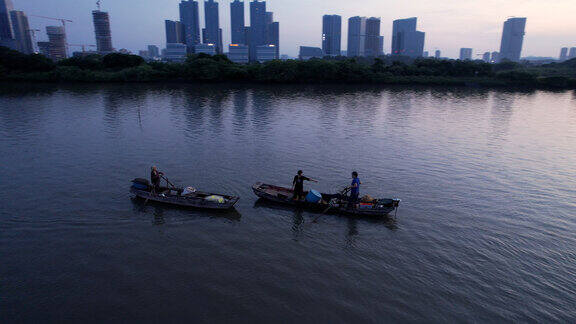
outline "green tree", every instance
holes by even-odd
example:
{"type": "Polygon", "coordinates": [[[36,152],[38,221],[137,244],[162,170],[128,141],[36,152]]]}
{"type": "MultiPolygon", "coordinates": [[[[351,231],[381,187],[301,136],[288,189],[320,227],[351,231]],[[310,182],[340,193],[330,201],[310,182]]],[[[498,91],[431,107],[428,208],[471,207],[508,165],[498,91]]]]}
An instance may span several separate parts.
{"type": "Polygon", "coordinates": [[[144,59],[142,57],[135,55],[124,54],[118,53],[112,53],[107,55],[102,58],[102,62],[105,68],[116,70],[120,70],[139,66],[145,63],[144,59]]]}

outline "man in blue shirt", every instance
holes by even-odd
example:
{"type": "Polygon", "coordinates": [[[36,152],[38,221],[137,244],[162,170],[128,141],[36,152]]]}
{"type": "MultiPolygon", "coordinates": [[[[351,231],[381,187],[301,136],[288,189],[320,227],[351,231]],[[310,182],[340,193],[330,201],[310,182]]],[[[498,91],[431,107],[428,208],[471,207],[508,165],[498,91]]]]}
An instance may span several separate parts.
{"type": "Polygon", "coordinates": [[[359,195],[359,191],[361,183],[360,179],[358,178],[358,174],[356,171],[352,172],[352,177],[353,179],[350,188],[350,204],[356,204],[358,201],[359,195]]]}

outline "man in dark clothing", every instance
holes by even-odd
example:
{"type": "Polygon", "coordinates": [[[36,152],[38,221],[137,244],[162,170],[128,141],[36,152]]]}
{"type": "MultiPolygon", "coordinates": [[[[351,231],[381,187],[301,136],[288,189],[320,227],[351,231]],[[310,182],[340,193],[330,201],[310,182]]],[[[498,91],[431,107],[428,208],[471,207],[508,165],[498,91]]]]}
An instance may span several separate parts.
{"type": "Polygon", "coordinates": [[[151,170],[151,182],[153,187],[153,191],[157,191],[160,187],[161,177],[165,174],[163,173],[158,171],[156,167],[157,166],[153,166],[151,170]]]}
{"type": "Polygon", "coordinates": [[[304,176],[303,175],[303,171],[299,170],[293,180],[293,184],[292,188],[294,192],[293,199],[294,200],[301,200],[304,196],[304,190],[303,185],[304,181],[306,181],[319,182],[315,180],[304,176]]]}

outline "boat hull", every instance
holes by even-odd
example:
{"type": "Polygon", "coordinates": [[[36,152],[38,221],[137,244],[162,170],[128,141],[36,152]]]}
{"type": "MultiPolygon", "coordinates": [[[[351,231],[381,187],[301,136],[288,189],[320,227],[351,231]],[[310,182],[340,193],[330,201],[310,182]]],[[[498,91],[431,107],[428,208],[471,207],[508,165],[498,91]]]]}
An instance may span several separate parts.
{"type": "Polygon", "coordinates": [[[151,201],[183,207],[217,210],[227,210],[232,209],[239,199],[239,197],[225,196],[227,202],[221,203],[204,199],[200,197],[172,195],[158,195],[145,190],[141,190],[131,187],[130,192],[137,197],[151,201]]]}
{"type": "MultiPolygon", "coordinates": [[[[298,208],[303,208],[315,212],[320,212],[332,214],[354,215],[358,216],[375,217],[383,217],[388,215],[399,207],[399,200],[390,199],[390,204],[381,206],[382,207],[368,209],[352,208],[345,206],[334,207],[327,204],[310,203],[305,201],[292,200],[293,191],[287,188],[270,185],[259,182],[259,183],[254,184],[252,188],[255,195],[267,201],[298,208]]],[[[323,196],[329,196],[331,195],[323,194],[323,196]]]]}

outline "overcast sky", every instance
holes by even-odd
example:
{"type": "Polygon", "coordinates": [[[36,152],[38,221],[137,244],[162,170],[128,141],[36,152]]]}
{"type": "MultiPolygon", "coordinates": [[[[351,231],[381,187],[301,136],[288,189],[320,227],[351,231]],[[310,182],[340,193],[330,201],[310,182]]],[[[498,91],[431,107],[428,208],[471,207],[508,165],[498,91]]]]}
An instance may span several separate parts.
{"type": "MultiPolygon", "coordinates": [[[[373,16],[382,18],[382,34],[385,38],[385,52],[390,53],[392,21],[399,18],[418,17],[418,28],[426,33],[425,50],[441,49],[443,56],[458,57],[460,47],[472,47],[475,54],[498,50],[503,22],[510,16],[528,17],[523,56],[558,56],[561,47],[576,47],[576,0],[375,0],[268,0],[267,5],[268,11],[274,11],[275,20],[280,22],[281,53],[296,56],[299,46],[321,46],[321,19],[323,14],[338,14],[343,16],[343,36],[342,49],[346,50],[347,19],[352,16],[373,16]]],[[[110,12],[114,47],[118,49],[125,48],[135,52],[149,44],[165,46],[164,19],[178,19],[178,0],[102,0],[102,9],[110,12]]],[[[41,15],[67,18],[73,20],[67,27],[69,44],[95,44],[90,11],[96,8],[96,0],[13,0],[16,9],[23,10],[29,15],[41,15]]],[[[220,19],[225,45],[230,41],[230,26],[229,0],[220,0],[220,19]]],[[[29,16],[33,28],[42,29],[39,40],[45,39],[44,26],[58,23],[52,21],[29,16]]],[[[203,26],[203,1],[200,1],[201,18],[203,26]]],[[[245,0],[247,16],[249,0],[245,0]]]]}

